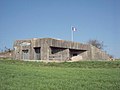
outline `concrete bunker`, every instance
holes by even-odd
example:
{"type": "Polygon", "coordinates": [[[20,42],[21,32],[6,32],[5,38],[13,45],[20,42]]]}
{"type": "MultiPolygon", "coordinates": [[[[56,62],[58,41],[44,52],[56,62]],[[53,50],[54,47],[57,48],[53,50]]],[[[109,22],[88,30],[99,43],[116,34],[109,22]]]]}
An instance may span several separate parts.
{"type": "Polygon", "coordinates": [[[108,60],[109,58],[109,56],[104,52],[93,46],[86,44],[79,43],[75,42],[68,41],[55,39],[51,38],[43,38],[39,39],[39,38],[37,39],[21,40],[19,40],[15,41],[14,46],[14,54],[13,58],[15,59],[22,60],[51,60],[49,61],[56,60],[60,61],[75,60],[82,60],[95,59],[98,60],[96,59],[106,60],[104,59],[108,60]]]}

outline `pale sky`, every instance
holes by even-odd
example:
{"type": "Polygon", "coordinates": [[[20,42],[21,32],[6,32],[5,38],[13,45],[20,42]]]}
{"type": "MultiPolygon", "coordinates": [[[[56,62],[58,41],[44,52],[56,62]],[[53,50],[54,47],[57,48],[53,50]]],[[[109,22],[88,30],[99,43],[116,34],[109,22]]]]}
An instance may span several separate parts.
{"type": "Polygon", "coordinates": [[[73,26],[77,28],[77,30],[74,34],[74,41],[77,42],[85,43],[89,40],[92,39],[96,39],[100,41],[103,41],[105,45],[104,50],[115,57],[119,57],[120,59],[120,0],[0,0],[0,50],[3,50],[5,46],[9,48],[13,48],[13,44],[15,40],[23,39],[38,38],[44,38],[48,37],[53,38],[57,38],[65,40],[71,40],[71,26],[73,26]]]}

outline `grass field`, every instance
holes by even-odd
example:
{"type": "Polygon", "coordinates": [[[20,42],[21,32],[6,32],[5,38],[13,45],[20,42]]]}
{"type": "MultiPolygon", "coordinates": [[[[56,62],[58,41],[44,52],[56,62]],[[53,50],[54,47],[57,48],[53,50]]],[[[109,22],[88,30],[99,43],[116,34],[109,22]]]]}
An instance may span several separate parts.
{"type": "Polygon", "coordinates": [[[108,62],[102,61],[104,62],[98,61],[88,61],[76,62],[70,63],[72,62],[55,63],[51,63],[33,62],[29,62],[10,60],[0,60],[0,90],[120,90],[120,61],[112,61],[108,62]]]}

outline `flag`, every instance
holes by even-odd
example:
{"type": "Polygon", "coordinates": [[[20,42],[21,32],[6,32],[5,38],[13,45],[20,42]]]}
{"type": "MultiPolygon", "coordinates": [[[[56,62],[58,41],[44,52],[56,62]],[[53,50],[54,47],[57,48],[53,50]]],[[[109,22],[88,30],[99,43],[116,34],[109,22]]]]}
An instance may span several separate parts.
{"type": "Polygon", "coordinates": [[[76,31],[78,30],[74,27],[72,27],[72,31],[76,31]]]}

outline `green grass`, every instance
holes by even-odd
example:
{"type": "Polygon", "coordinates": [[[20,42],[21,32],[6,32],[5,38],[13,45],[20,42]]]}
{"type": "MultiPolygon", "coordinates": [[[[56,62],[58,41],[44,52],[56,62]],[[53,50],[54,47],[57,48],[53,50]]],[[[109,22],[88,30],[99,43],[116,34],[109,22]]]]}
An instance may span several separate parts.
{"type": "Polygon", "coordinates": [[[72,62],[55,63],[51,63],[33,62],[29,62],[10,60],[0,60],[0,90],[120,90],[120,61],[112,61],[108,62],[104,61],[105,62],[97,61],[88,61],[76,62],[70,63],[72,62]]]}

